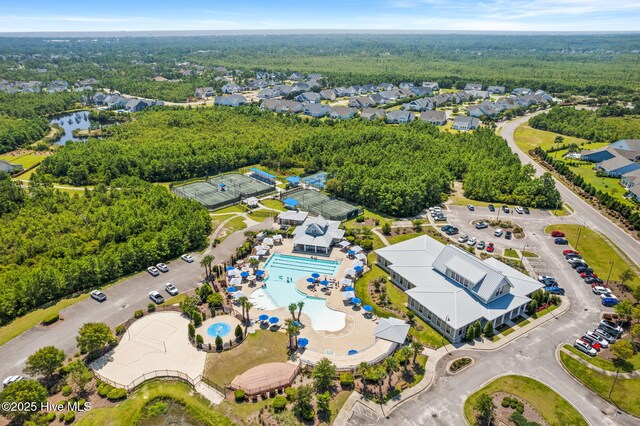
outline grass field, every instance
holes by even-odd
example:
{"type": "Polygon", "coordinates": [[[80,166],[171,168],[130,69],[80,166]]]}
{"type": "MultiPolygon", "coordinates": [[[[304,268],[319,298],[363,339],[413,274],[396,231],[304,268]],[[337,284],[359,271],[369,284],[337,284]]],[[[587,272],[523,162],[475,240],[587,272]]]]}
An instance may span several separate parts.
{"type": "Polygon", "coordinates": [[[273,200],[269,199],[270,200],[264,200],[260,202],[263,205],[268,208],[273,209],[280,211],[284,211],[286,210],[281,202],[277,200],[273,200]]]}
{"type": "Polygon", "coordinates": [[[209,401],[195,393],[187,383],[162,381],[157,380],[146,383],[127,399],[114,407],[93,409],[86,414],[76,424],[80,425],[127,426],[137,424],[144,408],[147,403],[157,398],[166,398],[177,402],[184,407],[185,411],[198,424],[216,426],[233,425],[232,421],[217,410],[211,407],[209,401]]]}
{"type": "MultiPolygon", "coordinates": [[[[565,235],[572,247],[580,252],[584,259],[597,274],[605,280],[611,267],[610,261],[614,263],[611,275],[612,280],[619,281],[620,274],[625,270],[630,268],[631,264],[615,250],[612,245],[599,234],[586,227],[582,227],[582,231],[580,225],[550,225],[545,230],[548,234],[553,230],[559,230],[565,233],[565,235]],[[580,239],[576,248],[577,237],[580,232],[580,239]]],[[[634,279],[627,283],[633,287],[640,286],[640,277],[636,274],[634,279]]]]}
{"type": "Polygon", "coordinates": [[[525,124],[523,124],[514,131],[514,138],[516,145],[526,153],[534,149],[539,146],[545,151],[557,145],[554,141],[557,136],[561,136],[565,139],[561,144],[568,144],[575,143],[579,145],[585,144],[585,149],[594,149],[595,144],[586,145],[588,141],[584,139],[561,135],[551,132],[535,129],[525,124]]]}
{"type": "MultiPolygon", "coordinates": [[[[594,187],[595,189],[609,194],[624,203],[631,206],[635,206],[635,204],[624,197],[626,189],[621,186],[619,178],[607,177],[599,177],[593,169],[593,163],[586,163],[580,162],[580,165],[576,166],[569,166],[571,171],[580,176],[588,183],[594,187]]],[[[564,152],[565,151],[558,152],[558,157],[564,152]]]]}
{"type": "MultiPolygon", "coordinates": [[[[367,219],[368,218],[375,220],[377,219],[381,225],[385,221],[392,221],[397,219],[388,215],[376,212],[365,208],[363,216],[367,219]]],[[[356,218],[343,222],[343,225],[348,228],[351,227],[358,227],[356,220],[356,218]]]]}
{"type": "Polygon", "coordinates": [[[28,151],[30,152],[25,152],[18,155],[7,155],[9,154],[0,155],[0,160],[4,160],[10,163],[22,165],[26,169],[27,169],[41,162],[41,161],[48,156],[35,152],[28,151]]]}
{"type": "Polygon", "coordinates": [[[255,366],[266,363],[273,362],[287,362],[287,335],[284,333],[268,331],[269,330],[247,335],[246,341],[232,350],[219,353],[209,353],[207,356],[203,375],[217,384],[222,386],[226,386],[238,375],[255,366]]]}
{"type": "Polygon", "coordinates": [[[251,219],[258,222],[262,222],[269,218],[278,216],[278,213],[271,210],[263,209],[259,209],[251,212],[248,216],[251,219]]]}
{"type": "MultiPolygon", "coordinates": [[[[578,350],[570,345],[564,345],[564,348],[579,356],[593,365],[608,371],[615,371],[619,368],[613,362],[604,358],[598,356],[594,357],[591,357],[578,350]]],[[[640,369],[640,352],[636,352],[632,357],[627,360],[629,368],[624,370],[624,366],[622,371],[634,371],[640,369]]]]}
{"type": "Polygon", "coordinates": [[[589,388],[606,400],[612,402],[618,407],[636,416],[640,416],[640,378],[630,379],[617,378],[610,400],[608,396],[614,381],[614,376],[608,376],[594,371],[566,354],[561,352],[560,357],[562,363],[573,376],[589,388]]]}
{"type": "Polygon", "coordinates": [[[218,214],[239,213],[245,213],[247,209],[245,209],[239,205],[234,205],[213,211],[212,213],[217,215],[218,214]]]}
{"type": "Polygon", "coordinates": [[[465,416],[469,424],[475,424],[474,405],[479,396],[483,393],[490,395],[500,392],[505,392],[519,397],[525,400],[532,405],[549,424],[553,426],[575,425],[586,425],[588,424],[579,412],[563,398],[547,386],[540,382],[530,378],[516,375],[511,375],[498,378],[487,385],[467,398],[464,405],[464,410],[465,416]]]}
{"type": "Polygon", "coordinates": [[[418,237],[425,234],[422,232],[414,232],[410,233],[391,236],[386,236],[387,240],[391,245],[408,240],[418,237]]]}
{"type": "Polygon", "coordinates": [[[244,217],[238,216],[228,221],[223,228],[225,235],[218,238],[222,241],[231,234],[244,229],[248,227],[244,221],[244,217]]]}

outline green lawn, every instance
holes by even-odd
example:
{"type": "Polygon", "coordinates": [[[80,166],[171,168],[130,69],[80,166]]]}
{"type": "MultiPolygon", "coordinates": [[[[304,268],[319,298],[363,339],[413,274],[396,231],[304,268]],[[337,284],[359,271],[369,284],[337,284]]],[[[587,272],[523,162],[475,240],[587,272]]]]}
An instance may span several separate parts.
{"type": "Polygon", "coordinates": [[[168,398],[181,404],[192,419],[201,425],[209,425],[213,426],[232,425],[232,421],[210,405],[209,401],[195,393],[188,384],[180,382],[172,382],[156,380],[146,383],[127,399],[114,407],[92,409],[77,422],[78,425],[125,426],[137,424],[144,408],[147,403],[157,398],[168,398]]]}
{"type": "MultiPolygon", "coordinates": [[[[635,269],[630,267],[631,263],[622,257],[604,237],[589,228],[585,227],[580,231],[581,225],[549,225],[544,232],[549,233],[553,230],[559,230],[565,233],[570,245],[578,250],[584,259],[597,274],[605,280],[611,267],[610,261],[614,262],[610,279],[619,281],[619,277],[622,272],[627,269],[635,269]],[[580,239],[576,248],[577,237],[580,232],[580,239]]],[[[633,287],[640,286],[640,277],[636,274],[633,280],[627,283],[633,287]]]]}
{"type": "Polygon", "coordinates": [[[248,335],[245,342],[231,350],[220,353],[208,353],[206,361],[203,375],[215,383],[222,386],[226,386],[238,375],[253,367],[266,363],[275,362],[287,362],[287,335],[284,333],[265,330],[248,335]]]}
{"type": "MultiPolygon", "coordinates": [[[[544,131],[532,128],[526,124],[522,124],[514,131],[514,139],[518,147],[526,153],[534,149],[539,146],[545,151],[555,146],[554,140],[558,134],[552,132],[544,131]]],[[[559,135],[564,138],[563,144],[568,144],[575,143],[579,145],[585,144],[585,149],[595,149],[595,144],[591,144],[587,145],[587,140],[568,136],[559,135]]]]}
{"type": "MultiPolygon", "coordinates": [[[[569,166],[570,170],[576,174],[582,176],[586,183],[591,184],[595,189],[609,194],[624,203],[631,206],[635,206],[635,204],[623,197],[627,191],[621,186],[619,178],[607,177],[598,177],[593,169],[594,165],[593,163],[579,162],[580,165],[576,166],[569,166]]],[[[561,151],[557,153],[559,159],[565,151],[561,151]]]]}
{"type": "Polygon", "coordinates": [[[263,209],[259,209],[257,210],[253,210],[249,215],[248,213],[248,217],[255,221],[260,222],[262,222],[269,218],[274,217],[278,215],[278,213],[270,210],[263,209]]]}
{"type": "Polygon", "coordinates": [[[173,304],[178,304],[188,296],[184,293],[182,293],[175,296],[169,298],[164,301],[161,305],[166,306],[175,305],[173,304]]]}
{"type": "Polygon", "coordinates": [[[560,357],[562,363],[572,375],[589,388],[606,400],[612,402],[618,407],[636,416],[640,416],[640,378],[632,379],[628,379],[618,378],[614,388],[610,400],[608,396],[614,381],[614,376],[608,376],[594,371],[568,355],[561,352],[560,357]]]}
{"type": "Polygon", "coordinates": [[[20,155],[15,156],[11,155],[0,155],[0,160],[4,160],[10,163],[22,165],[26,169],[27,169],[41,162],[41,161],[48,156],[35,152],[27,152],[20,155]]]}
{"type": "Polygon", "coordinates": [[[504,251],[504,256],[507,257],[518,258],[520,257],[516,251],[516,250],[510,248],[506,248],[504,251]]]}
{"type": "MultiPolygon", "coordinates": [[[[564,345],[564,348],[579,356],[593,365],[608,371],[616,371],[618,367],[611,361],[604,358],[598,356],[594,357],[591,357],[578,350],[570,345],[564,345]]],[[[634,371],[640,369],[640,352],[634,354],[631,358],[627,360],[629,367],[628,369],[623,369],[623,371],[634,371]]]]}
{"type": "Polygon", "coordinates": [[[477,207],[488,207],[489,203],[490,204],[498,205],[503,203],[495,203],[482,201],[472,200],[467,198],[463,196],[462,193],[458,194],[452,194],[449,199],[453,205],[462,205],[467,206],[465,205],[471,204],[477,207]]]}
{"type": "Polygon", "coordinates": [[[532,405],[549,424],[553,426],[576,425],[589,425],[579,412],[563,398],[549,387],[538,381],[530,378],[516,375],[510,375],[497,378],[486,386],[473,394],[465,401],[464,408],[465,416],[469,424],[475,424],[475,417],[473,407],[480,394],[484,393],[492,395],[498,392],[504,392],[512,394],[525,400],[532,405]]]}
{"type": "Polygon", "coordinates": [[[212,229],[215,230],[220,224],[226,220],[235,216],[237,215],[233,214],[224,214],[222,215],[215,215],[211,216],[212,220],[212,229]]]}
{"type": "Polygon", "coordinates": [[[523,251],[524,257],[531,258],[537,258],[539,257],[537,253],[528,251],[523,251]]]}
{"type": "MultiPolygon", "coordinates": [[[[381,225],[385,221],[393,221],[397,218],[392,217],[388,215],[371,210],[365,208],[363,216],[366,218],[378,219],[381,225]]],[[[356,218],[343,222],[344,227],[348,228],[353,227],[358,227],[356,220],[356,218]]]]}
{"type": "Polygon", "coordinates": [[[532,315],[531,314],[531,318],[538,319],[550,313],[558,308],[558,306],[556,305],[551,305],[551,306],[544,310],[539,312],[532,315]]]}
{"type": "Polygon", "coordinates": [[[233,233],[244,229],[248,227],[247,226],[242,216],[238,216],[238,217],[232,219],[227,222],[224,226],[224,228],[228,230],[227,235],[227,236],[233,233]]]}
{"type": "Polygon", "coordinates": [[[211,213],[216,214],[239,213],[243,213],[247,211],[245,209],[238,204],[234,205],[217,210],[216,210],[211,213]]]}
{"type": "Polygon", "coordinates": [[[269,199],[269,200],[260,201],[262,202],[260,203],[266,207],[280,211],[284,211],[286,210],[283,205],[283,203],[277,200],[273,200],[269,199]]]}
{"type": "Polygon", "coordinates": [[[330,422],[333,423],[338,414],[347,400],[351,396],[352,391],[340,391],[332,400],[330,404],[331,416],[330,422]]]}
{"type": "Polygon", "coordinates": [[[391,236],[386,236],[387,240],[391,245],[408,240],[418,237],[425,234],[422,232],[411,232],[413,233],[402,234],[391,236]]]}

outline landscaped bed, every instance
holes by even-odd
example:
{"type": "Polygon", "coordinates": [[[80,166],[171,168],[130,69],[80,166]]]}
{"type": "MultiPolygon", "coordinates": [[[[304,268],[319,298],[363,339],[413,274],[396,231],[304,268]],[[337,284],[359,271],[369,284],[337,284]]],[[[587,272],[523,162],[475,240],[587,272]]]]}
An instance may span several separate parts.
{"type": "Polygon", "coordinates": [[[453,373],[456,373],[470,365],[473,361],[471,358],[467,357],[463,357],[457,359],[453,361],[449,367],[449,371],[453,373]]]}

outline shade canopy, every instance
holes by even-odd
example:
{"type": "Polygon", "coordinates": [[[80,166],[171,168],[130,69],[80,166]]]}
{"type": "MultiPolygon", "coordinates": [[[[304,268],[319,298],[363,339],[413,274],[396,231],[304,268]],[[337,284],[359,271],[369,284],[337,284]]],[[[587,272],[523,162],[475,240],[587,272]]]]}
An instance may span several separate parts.
{"type": "Polygon", "coordinates": [[[325,280],[320,281],[320,284],[324,286],[325,286],[329,285],[329,281],[325,280]]]}
{"type": "Polygon", "coordinates": [[[347,253],[347,254],[352,256],[355,255],[355,251],[351,250],[350,249],[347,253]]]}
{"type": "Polygon", "coordinates": [[[237,300],[238,299],[245,296],[245,294],[241,291],[237,291],[233,293],[232,294],[233,298],[237,300]]]}
{"type": "Polygon", "coordinates": [[[283,204],[293,207],[294,207],[300,204],[301,203],[297,200],[292,198],[287,198],[283,200],[283,204]]]}
{"type": "Polygon", "coordinates": [[[354,269],[350,268],[346,270],[345,273],[346,276],[354,276],[356,273],[354,269]]]}
{"type": "Polygon", "coordinates": [[[347,354],[350,356],[357,354],[358,354],[358,350],[352,349],[350,350],[349,350],[347,354]]]}
{"type": "Polygon", "coordinates": [[[410,325],[399,319],[391,317],[389,318],[381,318],[374,332],[374,337],[401,344],[405,341],[410,328],[410,325]]]}
{"type": "Polygon", "coordinates": [[[259,256],[264,256],[266,255],[268,251],[264,249],[259,249],[261,250],[257,250],[256,254],[259,256]]]}
{"type": "Polygon", "coordinates": [[[240,273],[241,277],[245,278],[249,276],[249,272],[245,271],[244,271],[240,273]]]}
{"type": "Polygon", "coordinates": [[[363,310],[367,312],[371,312],[373,311],[373,307],[370,305],[364,305],[363,308],[363,310]]]}
{"type": "Polygon", "coordinates": [[[352,286],[345,286],[343,291],[352,292],[354,291],[354,287],[352,286]]]}
{"type": "Polygon", "coordinates": [[[363,269],[363,267],[358,265],[359,266],[356,266],[353,268],[355,272],[361,272],[363,269]]]}
{"type": "Polygon", "coordinates": [[[355,297],[351,299],[351,302],[355,304],[360,304],[362,302],[360,298],[355,297]]]}
{"type": "Polygon", "coordinates": [[[357,254],[358,253],[362,252],[363,251],[364,251],[362,247],[356,245],[356,246],[351,247],[351,251],[352,251],[357,254]]]}
{"type": "Polygon", "coordinates": [[[228,287],[227,286],[227,290],[229,293],[233,293],[237,291],[236,287],[232,286],[228,287]]]}
{"type": "Polygon", "coordinates": [[[278,317],[270,317],[269,319],[269,323],[272,324],[276,324],[280,321],[278,317]]]}
{"type": "Polygon", "coordinates": [[[258,317],[258,319],[261,321],[267,321],[269,319],[269,315],[265,314],[263,314],[258,317]]]}
{"type": "Polygon", "coordinates": [[[232,286],[239,285],[242,283],[242,280],[243,279],[235,277],[237,278],[232,278],[230,281],[230,283],[232,286]]]}
{"type": "Polygon", "coordinates": [[[339,242],[339,246],[345,248],[350,246],[352,244],[348,241],[346,240],[339,242]]]}
{"type": "Polygon", "coordinates": [[[306,338],[302,338],[298,339],[298,345],[301,347],[306,347],[309,343],[308,339],[306,338]]]}
{"type": "Polygon", "coordinates": [[[350,279],[346,278],[342,278],[340,281],[341,286],[342,285],[349,286],[353,284],[353,281],[350,279]]]}
{"type": "Polygon", "coordinates": [[[257,270],[256,272],[256,276],[261,277],[259,276],[263,276],[265,273],[265,271],[264,270],[257,270]]]}
{"type": "Polygon", "coordinates": [[[314,283],[315,281],[315,279],[310,277],[305,280],[310,283],[314,283]]]}
{"type": "Polygon", "coordinates": [[[367,257],[362,253],[357,253],[355,256],[356,259],[364,261],[367,257]]]}
{"type": "Polygon", "coordinates": [[[235,267],[233,266],[227,266],[226,269],[227,271],[231,271],[235,269],[235,267]]]}
{"type": "Polygon", "coordinates": [[[355,293],[353,291],[349,291],[347,292],[343,292],[343,298],[347,300],[349,300],[353,298],[355,298],[355,293]]]}
{"type": "Polygon", "coordinates": [[[311,274],[312,277],[317,279],[318,278],[320,277],[320,274],[316,272],[315,272],[311,274]]]}

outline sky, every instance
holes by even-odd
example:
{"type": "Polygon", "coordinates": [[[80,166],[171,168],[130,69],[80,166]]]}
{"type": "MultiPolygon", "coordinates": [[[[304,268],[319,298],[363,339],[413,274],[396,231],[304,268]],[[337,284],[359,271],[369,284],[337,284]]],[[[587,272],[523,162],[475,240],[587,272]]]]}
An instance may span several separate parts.
{"type": "Polygon", "coordinates": [[[0,0],[0,32],[105,31],[245,30],[312,29],[345,30],[401,30],[548,31],[640,31],[640,0],[484,0],[480,1],[458,0],[336,0],[305,1],[263,0],[172,0],[141,1],[137,0],[78,1],[74,0],[0,0]]]}

